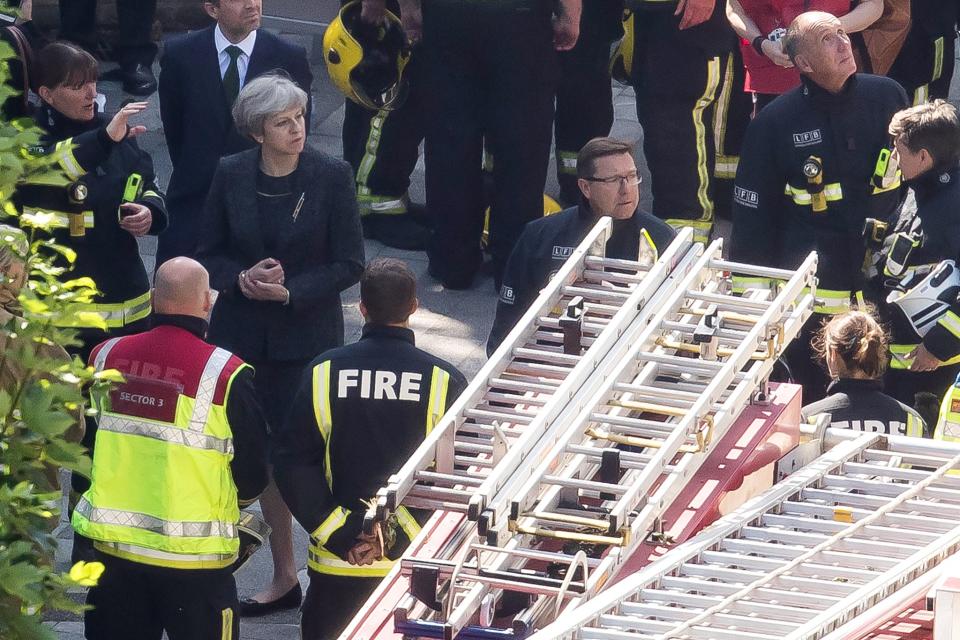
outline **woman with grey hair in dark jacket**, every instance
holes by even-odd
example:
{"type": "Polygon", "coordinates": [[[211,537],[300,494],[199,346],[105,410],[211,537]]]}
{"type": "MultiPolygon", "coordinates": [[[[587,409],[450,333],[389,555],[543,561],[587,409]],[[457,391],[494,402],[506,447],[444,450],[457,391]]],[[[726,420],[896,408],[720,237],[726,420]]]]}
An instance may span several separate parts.
{"type": "MultiPolygon", "coordinates": [[[[258,143],[258,147],[222,159],[211,185],[204,215],[198,257],[210,273],[211,286],[220,293],[210,320],[209,340],[241,357],[256,369],[255,385],[269,425],[274,432],[281,427],[298,385],[303,367],[322,351],[343,344],[343,317],[340,293],[358,281],[364,267],[364,252],[352,170],[347,163],[305,146],[306,130],[304,119],[308,96],[293,82],[280,74],[267,74],[245,84],[234,105],[233,116],[238,130],[258,143]]],[[[291,515],[272,481],[260,500],[266,521],[274,529],[270,539],[274,563],[273,583],[263,592],[241,603],[242,615],[261,615],[279,609],[299,606],[301,596],[292,549],[291,515]]]]}

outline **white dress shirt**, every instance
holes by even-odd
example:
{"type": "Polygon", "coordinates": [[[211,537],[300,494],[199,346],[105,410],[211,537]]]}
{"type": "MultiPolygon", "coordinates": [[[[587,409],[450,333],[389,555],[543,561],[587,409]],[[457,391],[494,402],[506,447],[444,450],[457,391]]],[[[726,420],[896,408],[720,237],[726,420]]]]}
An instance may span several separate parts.
{"type": "MultiPolygon", "coordinates": [[[[244,52],[238,57],[237,64],[239,76],[239,88],[243,88],[249,63],[254,47],[258,31],[254,30],[243,40],[234,44],[244,52]]],[[[215,45],[217,50],[221,80],[223,78],[230,63],[230,56],[226,51],[227,47],[233,44],[224,35],[220,29],[218,24],[214,31],[215,45]]]]}

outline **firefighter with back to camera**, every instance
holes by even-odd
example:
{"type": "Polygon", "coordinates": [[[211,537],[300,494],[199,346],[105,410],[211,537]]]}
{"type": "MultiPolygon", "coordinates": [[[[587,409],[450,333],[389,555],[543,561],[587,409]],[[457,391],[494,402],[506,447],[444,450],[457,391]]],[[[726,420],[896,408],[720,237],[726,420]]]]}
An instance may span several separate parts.
{"type": "MultiPolygon", "coordinates": [[[[773,101],[749,124],[734,188],[734,216],[730,256],[735,261],[782,268],[796,268],[814,249],[818,254],[818,286],[813,315],[785,355],[795,380],[803,385],[805,401],[815,401],[823,396],[827,379],[813,359],[810,348],[811,336],[825,317],[850,310],[862,300],[863,274],[862,229],[867,218],[886,219],[896,211],[901,199],[900,176],[890,158],[888,125],[894,113],[908,105],[904,90],[888,78],[857,73],[850,41],[837,18],[824,12],[805,12],[792,21],[782,45],[801,74],[802,84],[773,101]]],[[[735,278],[735,292],[773,284],[761,278],[735,278]]]]}
{"type": "Polygon", "coordinates": [[[467,384],[462,374],[450,364],[416,348],[408,320],[417,307],[416,279],[403,262],[393,259],[376,259],[368,265],[360,281],[360,310],[366,322],[359,342],[322,353],[306,368],[303,380],[274,453],[275,479],[296,520],[311,534],[308,561],[309,586],[302,609],[302,637],[306,640],[327,640],[335,638],[420,530],[416,516],[402,506],[381,529],[382,537],[363,534],[363,522],[368,502],[415,450],[467,384]]]}
{"type": "Polygon", "coordinates": [[[832,317],[815,337],[814,350],[827,368],[831,381],[827,391],[828,396],[803,408],[800,415],[804,422],[813,423],[823,414],[830,414],[830,427],[896,435],[924,436],[924,421],[914,409],[883,393],[883,378],[888,362],[888,336],[872,315],[862,311],[853,311],[832,317]]]}
{"type": "Polygon", "coordinates": [[[239,637],[237,590],[232,571],[241,551],[239,506],[254,502],[267,483],[265,422],[253,389],[253,370],[237,356],[204,341],[212,299],[207,271],[191,258],[179,257],[160,265],[155,278],[153,328],[146,332],[108,340],[92,350],[90,364],[100,371],[118,369],[126,380],[105,396],[93,398],[98,422],[90,488],[82,495],[71,518],[74,530],[93,541],[97,557],[106,567],[98,585],[89,592],[84,616],[86,639],[101,640],[135,637],[145,640],[160,640],[165,631],[170,640],[203,640],[239,637]]]}

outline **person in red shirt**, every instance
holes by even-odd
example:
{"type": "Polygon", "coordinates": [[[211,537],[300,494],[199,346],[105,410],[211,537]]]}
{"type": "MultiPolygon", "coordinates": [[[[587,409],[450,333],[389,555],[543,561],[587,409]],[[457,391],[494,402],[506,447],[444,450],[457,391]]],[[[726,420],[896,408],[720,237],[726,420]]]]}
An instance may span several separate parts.
{"type": "Polygon", "coordinates": [[[875,22],[883,13],[883,0],[863,0],[851,10],[851,0],[727,0],[727,17],[731,25],[741,39],[741,48],[746,71],[745,90],[754,95],[755,113],[779,95],[799,85],[801,77],[781,48],[780,39],[794,18],[807,11],[824,11],[838,17],[845,32],[850,33],[861,31],[875,22]]]}

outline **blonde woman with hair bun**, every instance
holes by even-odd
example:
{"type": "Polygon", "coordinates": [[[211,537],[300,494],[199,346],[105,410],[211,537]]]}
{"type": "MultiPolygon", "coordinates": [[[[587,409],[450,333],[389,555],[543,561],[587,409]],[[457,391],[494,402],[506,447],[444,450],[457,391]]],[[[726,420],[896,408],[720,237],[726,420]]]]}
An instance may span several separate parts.
{"type": "Polygon", "coordinates": [[[814,341],[814,350],[825,365],[831,379],[826,398],[806,406],[802,410],[802,419],[812,423],[822,414],[830,414],[830,426],[872,432],[900,435],[924,436],[925,422],[915,410],[883,393],[883,379],[888,363],[888,335],[871,314],[863,311],[852,311],[834,316],[824,324],[814,341]]]}

